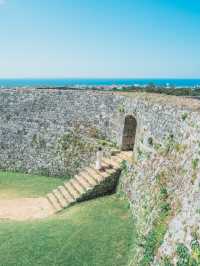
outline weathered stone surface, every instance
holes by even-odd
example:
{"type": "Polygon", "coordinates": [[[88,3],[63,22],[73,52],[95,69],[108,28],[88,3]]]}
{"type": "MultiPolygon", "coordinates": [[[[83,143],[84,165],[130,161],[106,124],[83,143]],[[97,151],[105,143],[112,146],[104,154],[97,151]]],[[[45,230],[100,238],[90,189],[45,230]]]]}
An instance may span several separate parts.
{"type": "MultiPolygon", "coordinates": [[[[199,188],[200,178],[200,102],[195,100],[182,98],[135,93],[131,94],[110,93],[83,91],[30,90],[25,92],[20,90],[0,91],[0,168],[5,169],[38,173],[43,172],[50,175],[64,175],[69,172],[73,174],[84,165],[88,165],[93,158],[98,141],[95,140],[105,137],[121,146],[125,116],[132,115],[137,119],[137,129],[134,150],[134,162],[121,177],[121,186],[128,196],[139,235],[147,235],[159,215],[161,202],[160,197],[161,185],[167,190],[168,196],[167,200],[171,206],[173,215],[169,221],[169,226],[162,245],[159,249],[155,261],[154,265],[162,265],[162,257],[169,256],[175,264],[176,260],[175,248],[178,242],[189,246],[194,234],[199,235],[199,228],[195,228],[200,221],[200,192],[199,188]]],[[[135,255],[135,261],[139,261],[143,251],[142,247],[138,247],[138,251],[135,255]]]]}
{"type": "Polygon", "coordinates": [[[105,136],[109,135],[111,126],[109,122],[110,115],[112,114],[111,109],[115,107],[112,96],[102,96],[98,94],[91,94],[88,92],[82,94],[78,91],[69,91],[65,92],[59,91],[42,91],[32,90],[28,92],[20,92],[12,90],[0,92],[0,168],[2,169],[28,172],[62,176],[68,173],[74,174],[83,166],[90,163],[91,158],[93,158],[98,144],[96,140],[105,136]]]}

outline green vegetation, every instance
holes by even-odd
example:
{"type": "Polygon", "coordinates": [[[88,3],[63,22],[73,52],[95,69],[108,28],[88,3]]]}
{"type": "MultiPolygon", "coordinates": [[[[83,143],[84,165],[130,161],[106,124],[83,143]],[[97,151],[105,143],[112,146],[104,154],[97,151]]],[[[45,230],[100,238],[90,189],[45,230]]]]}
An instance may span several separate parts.
{"type": "Polygon", "coordinates": [[[88,131],[89,137],[93,138],[98,139],[103,137],[101,133],[98,128],[94,127],[89,127],[88,131]]]}
{"type": "Polygon", "coordinates": [[[171,133],[167,136],[166,136],[164,144],[162,145],[158,143],[154,143],[153,147],[154,147],[156,151],[158,151],[159,154],[163,156],[167,156],[170,152],[175,151],[178,153],[184,152],[187,146],[188,145],[178,143],[176,142],[173,134],[171,133]]]}
{"type": "MultiPolygon", "coordinates": [[[[200,244],[198,240],[197,239],[193,239],[191,242],[190,249],[191,247],[191,253],[190,250],[185,245],[181,243],[177,244],[176,250],[176,254],[178,258],[178,260],[176,264],[176,266],[196,266],[200,265],[200,244]]],[[[164,266],[169,266],[173,265],[171,262],[170,258],[164,258],[164,266]]]]}
{"type": "Polygon", "coordinates": [[[170,258],[166,257],[165,257],[163,261],[163,266],[173,266],[173,265],[170,260],[170,258]]]}
{"type": "MultiPolygon", "coordinates": [[[[192,234],[193,238],[190,244],[190,246],[189,248],[182,243],[178,243],[176,248],[176,252],[177,260],[176,266],[196,266],[200,265],[200,246],[198,230],[198,225],[197,227],[192,234]]],[[[172,258],[164,258],[164,266],[173,265],[171,262],[172,258]],[[165,262],[166,260],[168,263],[167,265],[165,262]]]]}
{"type": "Polygon", "coordinates": [[[12,222],[4,221],[0,222],[0,266],[11,266],[15,265],[26,266],[45,265],[54,266],[58,265],[73,266],[123,266],[128,264],[134,245],[134,228],[130,212],[127,209],[127,202],[114,195],[98,199],[77,205],[67,210],[62,213],[51,218],[38,221],[26,222],[12,222]]]}
{"type": "Polygon", "coordinates": [[[44,139],[41,135],[34,134],[32,138],[32,142],[31,143],[32,147],[34,147],[40,149],[45,149],[46,147],[46,143],[44,139]]]}
{"type": "Polygon", "coordinates": [[[159,218],[154,222],[154,226],[153,228],[144,239],[144,243],[140,245],[142,245],[144,249],[144,254],[142,259],[140,263],[140,266],[148,266],[153,262],[156,251],[158,247],[162,244],[164,236],[167,230],[167,226],[166,219],[168,216],[168,212],[162,212],[159,218]]]}
{"type": "Polygon", "coordinates": [[[166,139],[165,142],[165,155],[166,155],[170,152],[172,152],[175,147],[176,144],[174,140],[174,136],[173,134],[169,134],[166,139]]]}
{"type": "Polygon", "coordinates": [[[167,229],[168,220],[171,215],[171,206],[168,199],[169,197],[168,192],[166,188],[166,177],[164,172],[160,172],[156,177],[156,181],[158,186],[160,190],[159,201],[159,205],[158,207],[159,211],[159,215],[158,216],[154,222],[153,227],[149,232],[144,238],[142,243],[141,246],[143,246],[144,251],[142,260],[140,262],[140,266],[147,266],[151,264],[153,262],[155,254],[157,250],[162,243],[167,229]]]}
{"type": "Polygon", "coordinates": [[[191,96],[189,97],[196,96],[200,96],[200,88],[194,88],[196,89],[190,88],[178,88],[172,87],[168,88],[163,86],[157,86],[153,84],[150,84],[144,87],[134,86],[125,87],[118,89],[120,88],[114,88],[113,91],[117,91],[132,92],[141,92],[154,93],[170,95],[179,96],[191,96]]]}
{"type": "Polygon", "coordinates": [[[195,170],[197,169],[199,163],[199,159],[197,158],[196,158],[192,160],[192,169],[195,170]]]}
{"type": "Polygon", "coordinates": [[[186,120],[187,116],[188,118],[188,113],[183,113],[181,117],[183,121],[186,120]]]}
{"type": "Polygon", "coordinates": [[[153,144],[153,139],[154,138],[150,137],[148,139],[148,144],[152,146],[153,144]]]}
{"type": "Polygon", "coordinates": [[[104,146],[105,147],[118,149],[117,144],[118,143],[113,142],[103,139],[98,139],[97,142],[99,146],[104,146]]]}
{"type": "Polygon", "coordinates": [[[43,196],[57,186],[61,184],[62,184],[63,180],[58,178],[42,176],[37,176],[26,174],[20,173],[2,172],[1,170],[0,175],[0,199],[7,199],[23,197],[38,197],[43,196]]]}
{"type": "Polygon", "coordinates": [[[124,113],[125,112],[125,108],[123,104],[121,104],[118,106],[118,110],[120,113],[124,113]]]}
{"type": "MultiPolygon", "coordinates": [[[[139,92],[154,93],[170,95],[179,96],[187,96],[191,97],[200,96],[200,89],[199,87],[195,88],[187,88],[181,87],[183,88],[177,88],[173,86],[169,87],[161,86],[155,86],[157,85],[150,83],[152,84],[149,84],[144,87],[132,85],[133,86],[128,86],[120,87],[120,88],[117,86],[111,89],[107,89],[107,91],[122,92],[139,92]]],[[[101,91],[101,89],[96,86],[92,87],[84,87],[84,90],[87,90],[92,91],[90,90],[97,91],[101,91]]],[[[56,89],[65,90],[76,90],[76,88],[67,86],[69,87],[60,87],[56,89]]],[[[42,89],[44,90],[49,89],[51,88],[45,87],[46,88],[40,87],[36,88],[38,89],[42,89]]],[[[103,91],[105,90],[103,89],[102,89],[103,91]]]]}
{"type": "MultiPolygon", "coordinates": [[[[59,159],[63,161],[65,170],[64,174],[74,175],[75,171],[81,167],[84,160],[90,158],[90,155],[94,154],[97,148],[97,144],[96,142],[92,142],[86,138],[83,137],[81,133],[79,128],[76,128],[74,131],[68,132],[62,135],[59,140],[58,140],[56,149],[59,159]]],[[[93,134],[96,134],[97,131],[93,131],[93,134]]]]}
{"type": "Polygon", "coordinates": [[[80,156],[80,152],[86,153],[92,151],[96,148],[94,144],[90,143],[87,142],[79,133],[80,132],[70,132],[62,135],[62,136],[58,141],[57,150],[58,154],[60,154],[63,156],[67,163],[65,164],[68,164],[69,156],[66,156],[70,153],[71,156],[69,157],[74,158],[76,158],[76,156],[80,156]]]}
{"type": "Polygon", "coordinates": [[[149,159],[150,153],[141,149],[140,147],[137,147],[137,158],[138,160],[149,159]]]}

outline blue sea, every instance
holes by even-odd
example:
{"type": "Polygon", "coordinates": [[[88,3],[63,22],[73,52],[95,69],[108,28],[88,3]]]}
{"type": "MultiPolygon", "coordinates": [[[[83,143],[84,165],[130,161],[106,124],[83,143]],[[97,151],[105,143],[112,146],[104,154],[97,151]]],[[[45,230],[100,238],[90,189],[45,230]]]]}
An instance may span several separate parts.
{"type": "Polygon", "coordinates": [[[189,87],[200,86],[200,79],[111,79],[113,78],[107,79],[84,79],[78,78],[74,79],[66,78],[62,78],[57,79],[0,79],[0,88],[15,87],[45,87],[62,86],[60,87],[67,86],[102,86],[100,85],[105,86],[118,85],[118,86],[125,85],[139,85],[141,86],[146,85],[152,83],[156,85],[168,86],[183,87],[189,87]]]}

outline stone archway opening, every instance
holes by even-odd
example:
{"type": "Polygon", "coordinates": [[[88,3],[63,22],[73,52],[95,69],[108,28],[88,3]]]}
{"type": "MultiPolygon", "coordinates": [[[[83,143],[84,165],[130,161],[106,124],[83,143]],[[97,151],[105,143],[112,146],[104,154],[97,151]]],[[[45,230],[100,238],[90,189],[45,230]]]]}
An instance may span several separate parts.
{"type": "Polygon", "coordinates": [[[137,126],[137,122],[134,116],[130,115],[127,115],[125,118],[124,128],[123,131],[122,146],[122,150],[125,151],[132,151],[134,147],[135,142],[136,130],[137,126]]]}

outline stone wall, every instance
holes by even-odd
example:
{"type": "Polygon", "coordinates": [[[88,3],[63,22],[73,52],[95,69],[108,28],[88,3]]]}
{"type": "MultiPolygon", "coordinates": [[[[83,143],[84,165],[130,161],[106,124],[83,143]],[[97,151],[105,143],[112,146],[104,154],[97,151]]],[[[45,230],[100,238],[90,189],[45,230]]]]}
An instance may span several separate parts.
{"type": "Polygon", "coordinates": [[[151,97],[143,101],[137,101],[137,108],[132,100],[125,109],[125,114],[136,113],[139,126],[137,133],[137,140],[132,164],[127,164],[121,176],[121,189],[125,192],[129,199],[138,235],[138,243],[137,252],[134,251],[132,265],[195,265],[199,265],[200,261],[200,191],[200,123],[199,109],[200,104],[196,101],[180,98],[180,103],[178,97],[176,105],[173,97],[165,97],[166,102],[163,102],[163,98],[152,101],[151,97]],[[155,244],[156,238],[156,233],[164,236],[155,244]],[[156,245],[163,241],[162,246],[156,245]],[[194,252],[194,242],[196,250],[194,252]],[[151,247],[155,245],[154,249],[151,247]],[[180,255],[181,252],[185,254],[180,255]]]}
{"type": "Polygon", "coordinates": [[[200,231],[198,225],[200,221],[200,136],[200,101],[182,98],[136,93],[128,94],[79,91],[36,90],[24,91],[9,90],[0,92],[0,168],[5,169],[57,175],[73,174],[93,159],[97,145],[106,138],[120,146],[122,142],[124,123],[126,115],[133,115],[137,121],[136,137],[133,155],[133,163],[126,165],[120,179],[120,186],[129,199],[133,214],[139,239],[137,251],[133,256],[133,265],[150,265],[140,259],[144,258],[155,265],[171,265],[163,264],[167,260],[174,265],[180,260],[176,251],[178,243],[185,246],[193,257],[191,241],[199,241],[200,231]],[[160,221],[165,225],[166,229],[162,232],[164,241],[160,247],[156,246],[150,255],[145,251],[147,244],[146,238],[160,221]]]}
{"type": "MultiPolygon", "coordinates": [[[[110,116],[114,111],[118,103],[111,95],[101,95],[94,93],[75,91],[64,91],[48,90],[40,91],[34,90],[22,91],[10,90],[8,91],[1,91],[0,98],[0,168],[8,170],[23,171],[31,173],[37,173],[62,176],[67,173],[74,174],[81,167],[89,163],[95,152],[97,144],[97,140],[103,139],[107,136],[111,136],[115,135],[110,122],[110,116]]],[[[115,143],[117,139],[111,138],[115,143]]]]}

